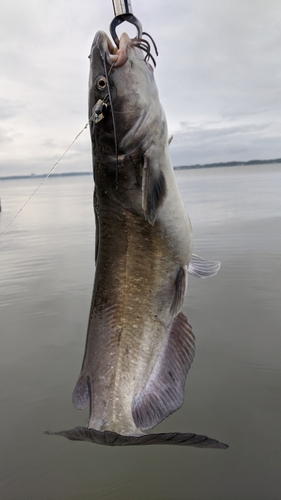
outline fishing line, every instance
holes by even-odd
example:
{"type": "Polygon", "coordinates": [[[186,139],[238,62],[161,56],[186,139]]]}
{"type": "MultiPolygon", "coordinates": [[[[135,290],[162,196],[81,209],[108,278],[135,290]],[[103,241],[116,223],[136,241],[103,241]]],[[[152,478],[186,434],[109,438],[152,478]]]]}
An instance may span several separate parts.
{"type": "Polygon", "coordinates": [[[112,120],[114,136],[115,151],[116,161],[116,182],[117,184],[118,176],[118,149],[117,136],[115,119],[113,105],[112,99],[111,90],[109,82],[109,76],[113,68],[115,63],[113,63],[108,72],[105,59],[103,59],[105,75],[106,75],[107,81],[108,93],[111,111],[112,116],[112,120]]]}
{"type": "Polygon", "coordinates": [[[4,234],[18,216],[28,203],[33,197],[46,180],[51,174],[55,169],[58,164],[66,154],[75,142],[87,127],[92,119],[92,117],[91,117],[80,132],[78,133],[71,143],[64,152],[51,169],[36,188],[26,201],[18,211],[9,223],[5,228],[0,234],[0,237],[4,234]]]}

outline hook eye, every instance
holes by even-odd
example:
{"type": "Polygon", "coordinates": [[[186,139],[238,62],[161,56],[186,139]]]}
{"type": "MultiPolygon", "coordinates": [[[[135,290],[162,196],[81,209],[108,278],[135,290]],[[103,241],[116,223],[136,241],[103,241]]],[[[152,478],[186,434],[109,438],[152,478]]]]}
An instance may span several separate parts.
{"type": "Polygon", "coordinates": [[[137,29],[137,37],[140,38],[142,37],[142,26],[139,20],[132,14],[123,14],[115,17],[111,23],[109,28],[110,30],[111,35],[118,48],[119,46],[119,39],[116,32],[116,28],[121,24],[126,21],[134,25],[137,29]]]}

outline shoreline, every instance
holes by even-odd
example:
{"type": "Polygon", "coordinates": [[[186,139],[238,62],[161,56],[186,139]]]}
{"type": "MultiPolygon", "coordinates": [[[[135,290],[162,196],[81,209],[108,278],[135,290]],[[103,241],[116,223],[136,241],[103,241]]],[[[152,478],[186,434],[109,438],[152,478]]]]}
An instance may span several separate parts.
{"type": "MultiPolygon", "coordinates": [[[[277,159],[271,160],[263,160],[237,161],[225,162],[205,164],[199,164],[183,166],[178,166],[174,167],[174,170],[186,170],[197,169],[212,168],[229,167],[242,166],[274,164],[281,164],[281,158],[277,159]]],[[[93,175],[92,171],[87,171],[85,172],[71,172],[57,173],[53,173],[48,176],[48,174],[29,174],[5,176],[0,176],[0,180],[8,180],[31,179],[37,179],[49,177],[52,178],[60,177],[81,176],[93,175]]]]}

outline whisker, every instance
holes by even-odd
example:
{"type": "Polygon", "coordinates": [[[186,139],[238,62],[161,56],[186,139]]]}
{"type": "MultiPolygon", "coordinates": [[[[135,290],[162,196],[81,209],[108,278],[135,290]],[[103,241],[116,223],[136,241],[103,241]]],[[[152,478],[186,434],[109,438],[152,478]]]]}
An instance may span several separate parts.
{"type": "MultiPolygon", "coordinates": [[[[156,68],[156,62],[154,58],[151,53],[151,48],[150,44],[146,39],[142,38],[135,38],[133,41],[135,46],[139,48],[145,52],[146,54],[145,58],[145,62],[149,61],[150,58],[156,68]]],[[[153,39],[148,33],[144,32],[143,34],[149,37],[153,44],[153,45],[156,55],[158,55],[158,52],[157,47],[153,39]]]]}
{"type": "Polygon", "coordinates": [[[158,50],[156,44],[154,40],[147,32],[143,32],[142,34],[149,37],[153,44],[156,55],[158,56],[158,50]]]}
{"type": "Polygon", "coordinates": [[[147,40],[143,39],[137,39],[137,41],[136,45],[141,48],[143,47],[141,46],[145,46],[148,51],[150,52],[151,48],[149,42],[147,40]]]}

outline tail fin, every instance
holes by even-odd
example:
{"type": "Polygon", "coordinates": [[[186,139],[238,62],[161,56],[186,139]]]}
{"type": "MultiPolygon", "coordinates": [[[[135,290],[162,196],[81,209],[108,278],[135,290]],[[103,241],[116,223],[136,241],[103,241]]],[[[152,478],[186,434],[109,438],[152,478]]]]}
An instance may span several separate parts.
{"type": "Polygon", "coordinates": [[[52,435],[59,435],[75,441],[86,441],[111,446],[147,445],[165,444],[170,445],[193,446],[200,448],[207,448],[224,449],[228,448],[228,445],[204,436],[191,433],[167,433],[149,434],[137,436],[124,436],[111,431],[105,431],[103,432],[93,429],[81,427],[77,427],[71,430],[56,432],[45,432],[45,434],[52,435]]]}

